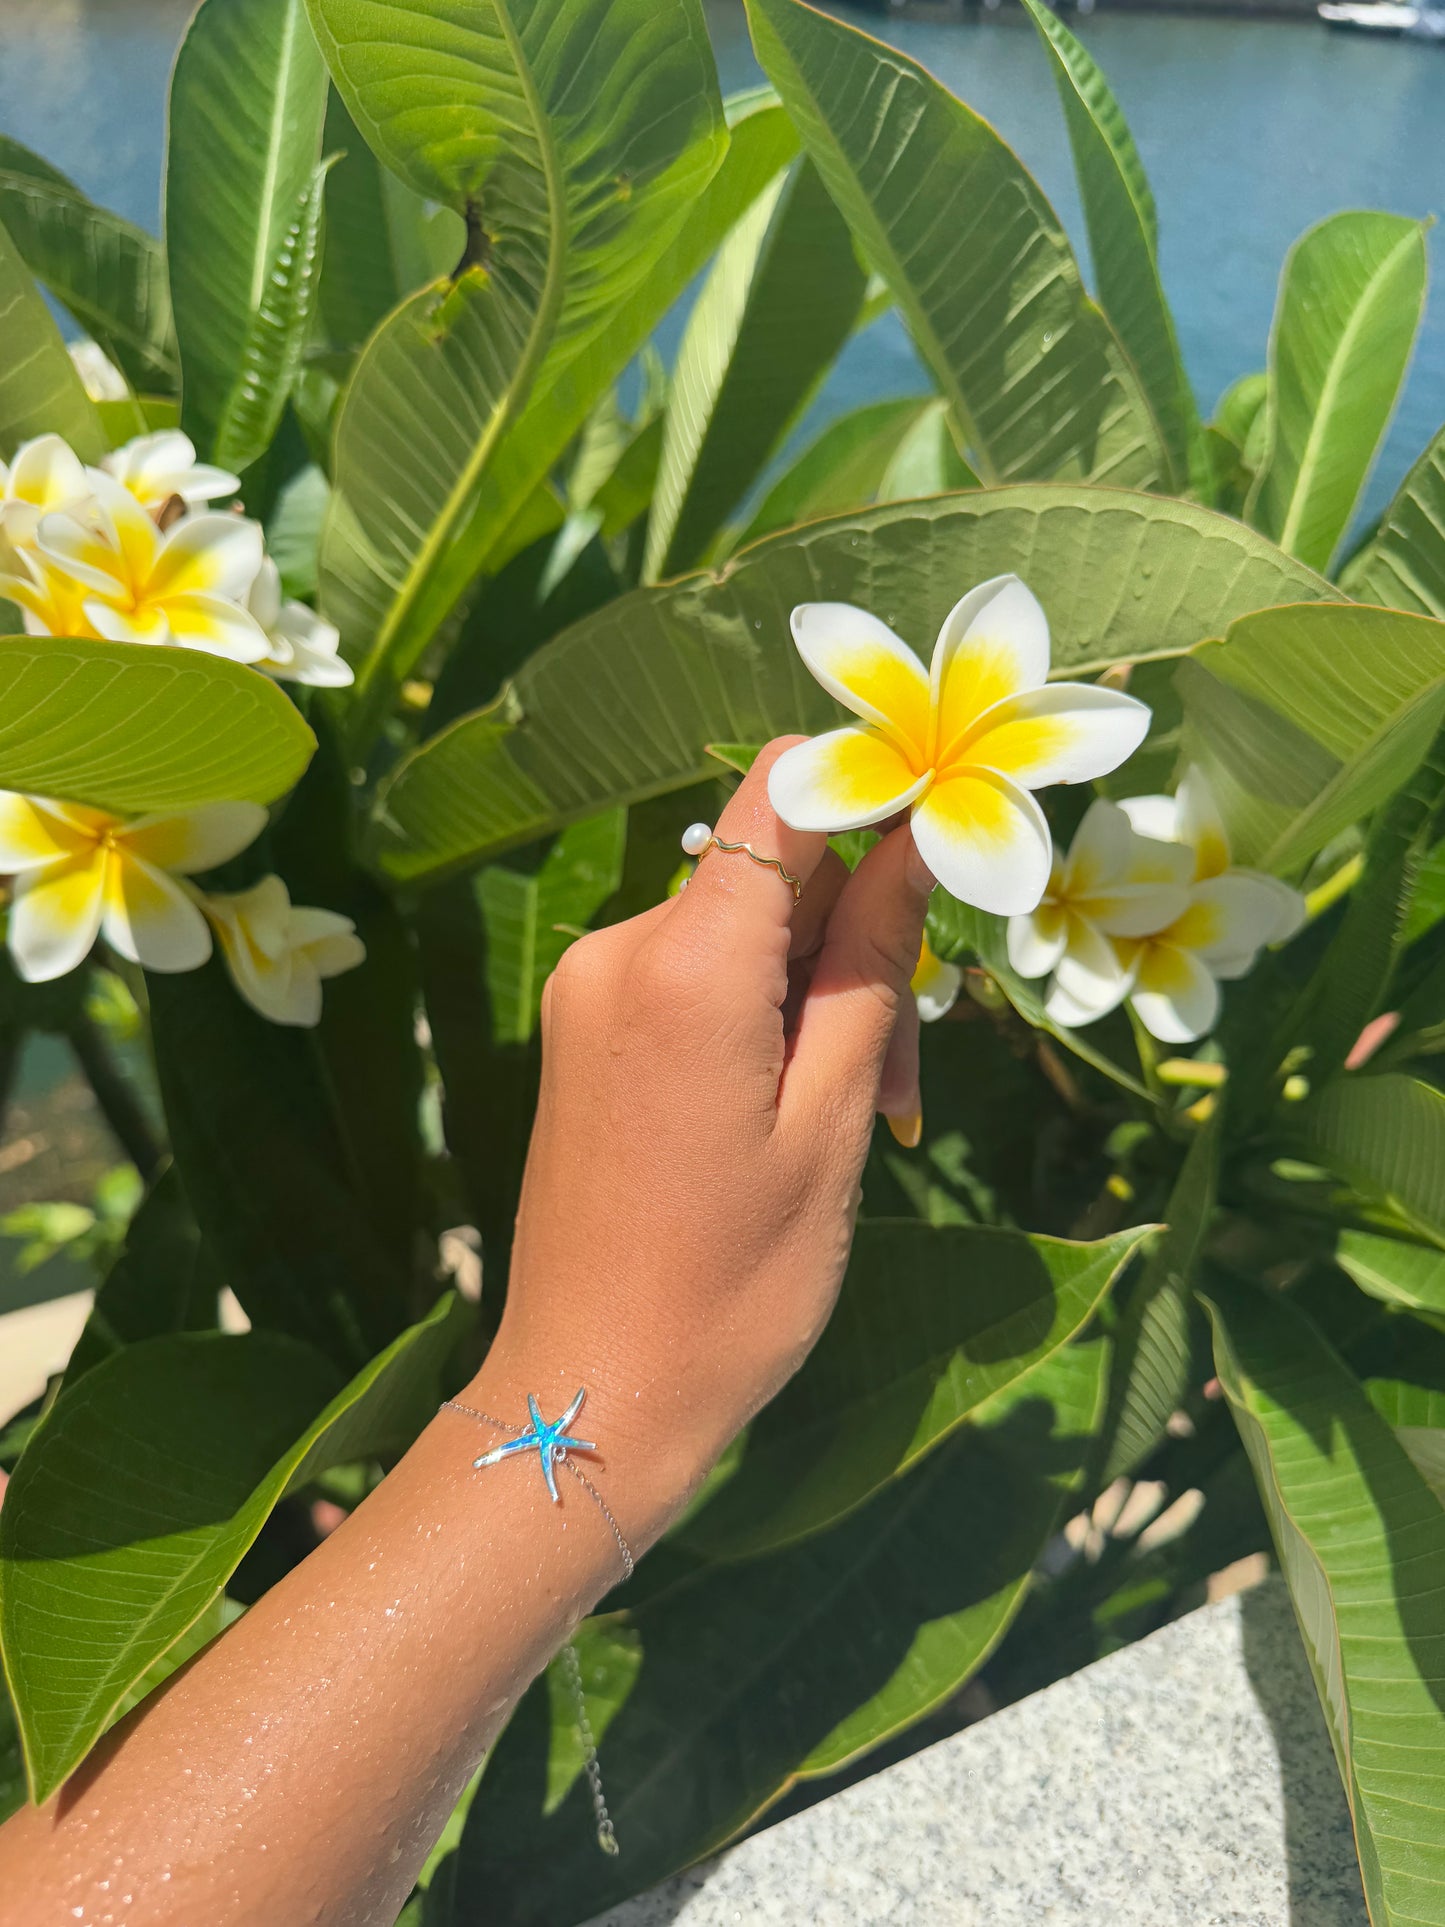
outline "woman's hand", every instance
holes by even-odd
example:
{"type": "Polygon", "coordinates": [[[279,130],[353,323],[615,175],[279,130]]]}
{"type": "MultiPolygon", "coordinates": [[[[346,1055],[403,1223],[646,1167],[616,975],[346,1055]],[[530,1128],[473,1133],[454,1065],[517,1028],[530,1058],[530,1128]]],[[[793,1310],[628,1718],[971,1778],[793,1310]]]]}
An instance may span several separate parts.
{"type": "Polygon", "coordinates": [[[821,837],[782,825],[767,801],[767,770],[793,738],[769,744],[728,805],[716,833],[777,857],[804,884],[800,900],[779,874],[740,855],[710,851],[678,898],[569,948],[543,996],[543,1085],[524,1184],[506,1313],[494,1348],[467,1399],[521,1424],[530,1390],[550,1417],[585,1383],[590,1398],[579,1430],[600,1443],[598,1481],[639,1549],[656,1536],[736,1432],[799,1366],[830,1316],[847,1258],[874,1112],[911,1120],[917,1114],[917,1015],[910,991],[931,881],[906,829],[894,830],[850,874],[821,837]]]}

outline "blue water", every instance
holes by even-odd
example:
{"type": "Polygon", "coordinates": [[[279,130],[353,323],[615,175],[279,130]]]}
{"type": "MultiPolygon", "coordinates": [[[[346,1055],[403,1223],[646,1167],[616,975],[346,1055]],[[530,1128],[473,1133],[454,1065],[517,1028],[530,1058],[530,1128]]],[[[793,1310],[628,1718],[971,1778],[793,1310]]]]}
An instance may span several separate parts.
{"type": "MultiPolygon", "coordinates": [[[[1312,23],[1104,14],[1083,22],[1083,33],[1121,100],[1152,181],[1160,211],[1162,268],[1190,371],[1206,409],[1235,377],[1263,364],[1278,272],[1287,247],[1307,225],[1344,206],[1373,206],[1421,216],[1445,210],[1445,48],[1330,33],[1312,23]]],[[[43,152],[96,196],[148,227],[157,224],[165,88],[170,60],[190,9],[189,0],[0,0],[0,129],[43,152]]],[[[975,21],[859,18],[923,62],[997,126],[1036,174],[1083,253],[1083,228],[1055,88],[1031,28],[1020,13],[1000,13],[975,21]]],[[[1376,505],[1445,417],[1445,296],[1427,314],[1406,393],[1371,492],[1376,505]]],[[[813,421],[862,400],[926,385],[901,324],[890,316],[850,346],[816,406],[813,421]]],[[[705,0],[726,89],[757,79],[739,0],[705,0]]]]}

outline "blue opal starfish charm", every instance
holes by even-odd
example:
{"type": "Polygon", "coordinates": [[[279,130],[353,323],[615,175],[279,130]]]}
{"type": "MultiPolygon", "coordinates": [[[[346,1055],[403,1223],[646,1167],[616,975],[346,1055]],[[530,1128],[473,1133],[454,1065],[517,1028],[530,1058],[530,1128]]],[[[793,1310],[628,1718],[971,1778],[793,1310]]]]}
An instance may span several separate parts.
{"type": "Polygon", "coordinates": [[[595,1443],[569,1436],[566,1429],[575,1419],[587,1395],[582,1387],[561,1417],[549,1423],[543,1420],[536,1397],[529,1394],[527,1400],[531,1423],[528,1429],[474,1460],[473,1467],[477,1469],[500,1462],[521,1452],[534,1450],[538,1453],[543,1474],[552,1500],[557,1503],[560,1497],[555,1480],[554,1466],[565,1454],[568,1449],[591,1452],[596,1450],[595,1443]]]}

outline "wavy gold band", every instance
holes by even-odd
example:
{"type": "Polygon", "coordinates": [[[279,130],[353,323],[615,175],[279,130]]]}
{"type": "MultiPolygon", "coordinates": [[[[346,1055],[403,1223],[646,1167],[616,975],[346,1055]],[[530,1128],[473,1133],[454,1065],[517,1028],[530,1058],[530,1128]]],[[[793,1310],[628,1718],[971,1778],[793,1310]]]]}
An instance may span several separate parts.
{"type": "Polygon", "coordinates": [[[793,890],[795,903],[801,898],[803,886],[801,880],[786,869],[779,858],[762,855],[748,842],[730,842],[719,839],[706,824],[692,825],[682,838],[684,852],[700,861],[709,851],[716,850],[726,854],[743,854],[759,866],[773,869],[793,890]]]}

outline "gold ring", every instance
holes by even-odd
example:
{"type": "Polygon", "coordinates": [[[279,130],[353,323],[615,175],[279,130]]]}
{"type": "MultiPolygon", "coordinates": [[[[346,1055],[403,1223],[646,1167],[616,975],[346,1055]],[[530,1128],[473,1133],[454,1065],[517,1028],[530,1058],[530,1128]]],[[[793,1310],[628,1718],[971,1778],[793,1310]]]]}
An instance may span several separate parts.
{"type": "Polygon", "coordinates": [[[728,842],[718,838],[707,824],[693,824],[682,836],[682,846],[685,852],[699,861],[712,849],[728,854],[742,853],[758,866],[773,869],[793,890],[795,903],[800,900],[803,888],[802,881],[786,869],[780,859],[759,854],[748,842],[728,842]]]}

